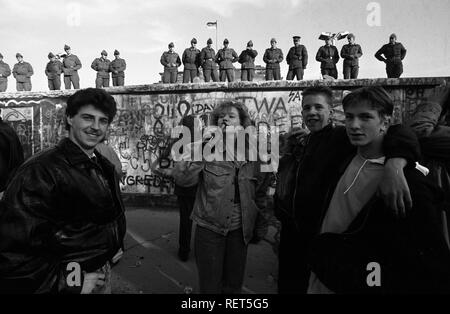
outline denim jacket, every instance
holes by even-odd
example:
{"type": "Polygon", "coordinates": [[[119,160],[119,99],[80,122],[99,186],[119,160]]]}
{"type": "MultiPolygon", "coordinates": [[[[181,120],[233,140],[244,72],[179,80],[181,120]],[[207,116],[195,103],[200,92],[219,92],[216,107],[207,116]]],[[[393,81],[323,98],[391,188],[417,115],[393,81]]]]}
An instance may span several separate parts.
{"type": "Polygon", "coordinates": [[[270,178],[268,173],[261,172],[261,163],[256,161],[245,161],[238,170],[233,161],[213,161],[189,162],[183,161],[176,164],[174,174],[176,184],[183,186],[190,186],[198,184],[196,199],[192,215],[192,219],[199,225],[210,230],[223,235],[227,234],[230,229],[232,209],[235,202],[235,197],[239,198],[242,211],[242,225],[245,244],[249,242],[252,238],[254,233],[254,229],[264,224],[264,219],[261,213],[266,208],[267,196],[267,192],[270,178]],[[234,186],[237,182],[238,189],[234,186]],[[238,193],[234,193],[237,189],[238,193]]]}

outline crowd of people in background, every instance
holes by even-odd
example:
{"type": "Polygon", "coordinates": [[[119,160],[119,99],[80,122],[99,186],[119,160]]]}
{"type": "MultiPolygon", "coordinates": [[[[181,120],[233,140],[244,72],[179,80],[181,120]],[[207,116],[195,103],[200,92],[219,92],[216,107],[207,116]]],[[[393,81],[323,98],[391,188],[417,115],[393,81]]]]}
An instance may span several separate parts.
{"type": "MultiPolygon", "coordinates": [[[[168,48],[162,55],[160,61],[164,68],[162,76],[162,83],[177,83],[179,67],[184,64],[182,83],[193,83],[195,78],[199,77],[201,68],[205,82],[231,82],[235,81],[235,63],[241,63],[241,81],[253,81],[255,74],[255,59],[258,53],[253,47],[253,41],[249,41],[245,49],[238,55],[236,51],[229,47],[229,39],[224,39],[222,48],[216,53],[212,47],[213,39],[208,39],[205,47],[201,50],[196,48],[197,38],[192,38],[190,47],[185,49],[181,57],[175,50],[174,42],[169,43],[168,48]]],[[[333,44],[333,36],[324,37],[325,45],[318,49],[315,60],[320,63],[321,74],[324,79],[338,79],[337,63],[343,58],[342,74],[344,79],[357,79],[359,72],[359,60],[363,55],[361,46],[355,42],[355,35],[350,33],[346,36],[348,43],[343,46],[340,52],[333,44]]],[[[82,66],[80,59],[75,55],[71,53],[71,47],[65,44],[64,48],[65,54],[56,54],[49,52],[48,57],[49,61],[45,69],[49,90],[61,90],[61,75],[63,75],[64,89],[80,89],[80,78],[78,72],[82,66]]],[[[107,59],[108,54],[104,49],[92,63],[91,68],[97,72],[95,83],[96,88],[102,88],[109,87],[111,77],[114,86],[125,86],[125,79],[126,61],[121,58],[118,50],[114,51],[114,60],[107,59]]],[[[16,91],[31,91],[34,72],[32,65],[25,61],[21,53],[16,54],[17,62],[14,66],[12,72],[9,65],[3,61],[3,56],[0,52],[0,92],[5,92],[8,85],[8,77],[12,74],[16,81],[16,91]]],[[[399,78],[403,72],[403,65],[402,61],[406,55],[406,50],[402,44],[398,42],[396,34],[390,34],[389,43],[384,45],[375,53],[375,57],[386,64],[387,78],[399,78]]],[[[286,59],[288,66],[287,80],[303,80],[304,73],[308,65],[308,52],[306,47],[300,43],[301,36],[293,36],[293,42],[294,46],[289,49],[286,59]]],[[[265,80],[281,80],[280,64],[284,59],[283,51],[277,47],[277,40],[273,37],[270,41],[270,47],[265,50],[263,57],[265,65],[265,80]]]]}

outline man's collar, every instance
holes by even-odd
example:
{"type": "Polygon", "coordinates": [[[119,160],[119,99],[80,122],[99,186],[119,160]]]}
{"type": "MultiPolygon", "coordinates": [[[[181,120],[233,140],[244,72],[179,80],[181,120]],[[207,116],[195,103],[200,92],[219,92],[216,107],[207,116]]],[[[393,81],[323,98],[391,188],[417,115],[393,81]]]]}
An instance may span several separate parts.
{"type": "MultiPolygon", "coordinates": [[[[58,148],[62,150],[63,153],[71,164],[75,165],[83,163],[89,163],[90,161],[90,157],[76,144],[70,139],[68,138],[63,138],[57,145],[58,148]]],[[[94,155],[98,157],[99,154],[98,153],[94,155]]]]}

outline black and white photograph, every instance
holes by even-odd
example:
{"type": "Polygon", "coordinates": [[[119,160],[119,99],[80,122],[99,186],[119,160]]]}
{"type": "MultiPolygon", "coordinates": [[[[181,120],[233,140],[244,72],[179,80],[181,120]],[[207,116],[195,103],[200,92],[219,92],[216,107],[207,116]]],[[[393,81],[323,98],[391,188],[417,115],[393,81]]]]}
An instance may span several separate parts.
{"type": "Polygon", "coordinates": [[[0,295],[130,294],[169,304],[167,309],[188,312],[274,311],[285,300],[307,300],[313,295],[413,295],[450,294],[450,0],[314,0],[124,0],[0,0],[0,295]]]}

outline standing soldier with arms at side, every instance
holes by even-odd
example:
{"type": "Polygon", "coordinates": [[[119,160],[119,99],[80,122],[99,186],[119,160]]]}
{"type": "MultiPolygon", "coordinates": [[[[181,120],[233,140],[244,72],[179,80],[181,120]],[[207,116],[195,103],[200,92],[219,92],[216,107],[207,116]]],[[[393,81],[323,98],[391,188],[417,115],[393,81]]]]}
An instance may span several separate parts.
{"type": "Polygon", "coordinates": [[[60,90],[61,88],[61,74],[63,70],[62,69],[62,64],[51,51],[48,55],[49,60],[50,60],[47,64],[45,71],[45,73],[48,79],[48,84],[49,90],[60,90]]]}
{"type": "Polygon", "coordinates": [[[396,34],[390,34],[390,43],[384,45],[376,52],[375,57],[382,62],[386,63],[386,71],[388,78],[399,78],[403,72],[403,67],[402,60],[405,58],[407,50],[405,48],[401,43],[397,42],[397,38],[396,34]]]}
{"type": "Polygon", "coordinates": [[[344,60],[343,65],[343,71],[344,79],[355,79],[358,77],[359,69],[359,58],[363,55],[361,47],[359,44],[355,44],[355,38],[354,34],[350,33],[347,37],[348,41],[348,44],[344,45],[341,50],[341,56],[344,60]]]}
{"type": "Polygon", "coordinates": [[[234,72],[234,68],[233,63],[237,62],[239,58],[236,52],[232,48],[228,48],[229,42],[226,38],[223,43],[224,46],[225,47],[219,50],[216,56],[217,63],[219,63],[220,75],[220,81],[225,82],[228,78],[228,82],[233,82],[235,78],[234,72]]]}
{"type": "Polygon", "coordinates": [[[336,65],[339,60],[339,53],[336,47],[332,43],[331,37],[325,40],[325,46],[320,47],[316,55],[316,60],[321,63],[321,73],[324,77],[326,75],[332,77],[336,79],[338,78],[338,74],[336,65]]]}
{"type": "Polygon", "coordinates": [[[126,62],[125,60],[120,58],[120,53],[117,49],[114,52],[115,59],[110,63],[110,72],[112,72],[112,76],[113,86],[124,86],[124,79],[125,75],[124,72],[126,69],[126,62]]]}
{"type": "Polygon", "coordinates": [[[31,77],[34,73],[32,66],[28,63],[23,61],[23,56],[19,53],[17,53],[16,56],[18,63],[15,64],[13,70],[13,76],[15,77],[16,81],[16,87],[17,91],[31,91],[32,88],[31,77]]]}
{"type": "Polygon", "coordinates": [[[185,50],[182,57],[182,61],[184,65],[183,79],[183,83],[190,83],[188,82],[194,83],[194,78],[198,76],[200,50],[196,48],[197,41],[195,37],[191,41],[191,47],[186,49],[185,50]]]}
{"type": "Polygon", "coordinates": [[[8,81],[7,77],[11,75],[11,70],[8,64],[4,62],[3,61],[3,56],[0,52],[0,92],[5,92],[7,88],[8,82],[8,81]]]}
{"type": "Polygon", "coordinates": [[[286,80],[293,80],[296,76],[298,80],[303,80],[304,71],[308,63],[308,55],[307,50],[305,46],[300,44],[300,36],[293,36],[294,47],[291,47],[286,58],[286,60],[289,66],[289,69],[286,80]]]}
{"type": "Polygon", "coordinates": [[[96,59],[92,62],[91,67],[93,70],[97,71],[97,75],[95,83],[96,84],[96,88],[109,87],[110,79],[109,73],[110,71],[110,63],[111,63],[109,59],[107,59],[107,53],[104,49],[101,53],[101,57],[96,59]]]}
{"type": "Polygon", "coordinates": [[[239,57],[239,63],[241,63],[242,64],[241,69],[241,81],[253,81],[255,70],[255,66],[254,62],[256,57],[259,53],[257,51],[253,49],[253,42],[250,40],[247,44],[247,45],[246,49],[242,51],[239,57]]]}
{"type": "Polygon", "coordinates": [[[164,66],[163,83],[177,83],[178,68],[181,64],[181,61],[179,55],[175,52],[174,51],[174,45],[172,41],[168,46],[169,50],[163,53],[160,60],[161,64],[164,66]]]}
{"type": "Polygon", "coordinates": [[[207,41],[207,47],[203,48],[200,54],[200,63],[203,69],[204,81],[209,83],[211,79],[211,77],[214,82],[218,82],[219,80],[218,74],[217,72],[216,55],[214,50],[211,46],[213,42],[211,38],[210,37],[207,41]]]}
{"type": "Polygon", "coordinates": [[[76,55],[71,54],[71,47],[65,44],[64,49],[66,54],[63,60],[63,65],[64,79],[65,89],[71,89],[71,83],[74,89],[80,89],[80,79],[78,74],[78,70],[81,69],[82,65],[79,59],[76,55]]]}
{"type": "Polygon", "coordinates": [[[263,59],[266,64],[266,73],[265,78],[267,81],[272,80],[281,80],[280,64],[283,60],[283,54],[282,50],[276,47],[277,42],[275,38],[272,38],[270,42],[271,44],[271,48],[266,49],[263,59]]]}

